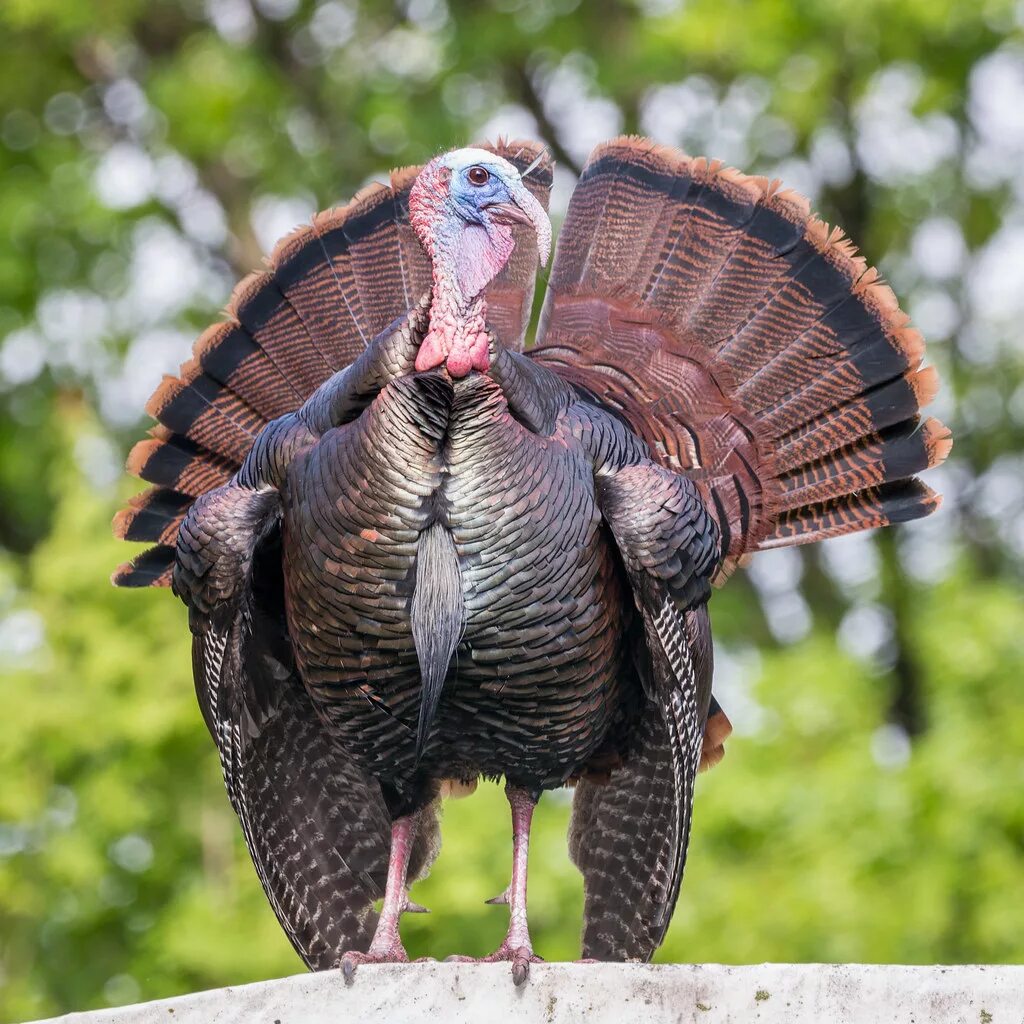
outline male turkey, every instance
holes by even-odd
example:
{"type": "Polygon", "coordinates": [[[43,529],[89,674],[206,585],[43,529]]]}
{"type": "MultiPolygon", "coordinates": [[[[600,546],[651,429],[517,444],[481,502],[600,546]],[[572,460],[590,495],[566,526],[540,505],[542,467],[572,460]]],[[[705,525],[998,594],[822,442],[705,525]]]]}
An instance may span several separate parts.
{"type": "Polygon", "coordinates": [[[270,903],[298,952],[312,969],[406,958],[397,930],[411,881],[425,873],[437,851],[439,797],[483,777],[504,777],[514,822],[509,935],[491,959],[510,960],[518,984],[534,959],[526,918],[527,844],[532,811],[541,791],[575,782],[569,852],[585,877],[584,957],[648,960],[663,939],[680,889],[697,767],[718,761],[730,725],[713,698],[708,596],[748,553],[927,516],[940,499],[912,475],[942,461],[952,444],[946,428],[918,412],[937,390],[934,370],[921,367],[923,342],[876,273],[793,192],[635,137],[600,145],[576,186],[561,233],[534,348],[523,354],[537,262],[548,258],[550,163],[534,142],[457,150],[367,189],[279,243],[267,272],[250,275],[235,290],[227,320],[203,333],[178,378],[166,378],[147,407],[160,424],[130,454],[129,470],[154,485],[114,520],[119,537],[158,543],[114,575],[119,586],[170,585],[189,607],[198,702],[220,752],[227,789],[270,903]]]}

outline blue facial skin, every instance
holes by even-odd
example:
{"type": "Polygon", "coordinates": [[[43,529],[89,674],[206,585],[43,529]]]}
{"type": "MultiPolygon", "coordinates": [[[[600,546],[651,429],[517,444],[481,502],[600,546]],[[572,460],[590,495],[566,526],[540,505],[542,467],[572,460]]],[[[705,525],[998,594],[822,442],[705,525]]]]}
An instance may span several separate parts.
{"type": "Polygon", "coordinates": [[[508,184],[497,168],[481,161],[470,166],[453,172],[450,187],[451,199],[460,217],[466,222],[485,225],[488,219],[484,211],[485,207],[497,204],[515,204],[508,184]],[[476,185],[469,179],[469,173],[475,167],[482,167],[488,171],[489,179],[482,185],[476,185]]]}

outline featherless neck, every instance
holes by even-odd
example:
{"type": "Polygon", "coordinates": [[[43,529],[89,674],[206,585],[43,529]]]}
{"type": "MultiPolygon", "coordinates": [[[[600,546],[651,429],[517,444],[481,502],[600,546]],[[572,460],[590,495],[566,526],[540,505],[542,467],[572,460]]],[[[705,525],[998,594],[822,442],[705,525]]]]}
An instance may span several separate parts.
{"type": "Polygon", "coordinates": [[[482,294],[507,264],[515,246],[511,223],[522,223],[532,215],[526,211],[536,207],[536,217],[547,219],[538,204],[517,179],[494,195],[474,192],[473,186],[453,177],[451,168],[435,160],[420,173],[409,196],[410,221],[431,262],[433,281],[429,328],[414,365],[422,372],[444,364],[453,377],[465,376],[474,370],[485,372],[489,369],[489,339],[485,324],[486,304],[482,294]]]}
{"type": "Polygon", "coordinates": [[[489,339],[485,323],[487,308],[483,290],[507,258],[507,253],[494,251],[493,242],[481,228],[459,226],[457,231],[434,230],[427,239],[432,258],[432,290],[428,332],[416,360],[416,369],[422,371],[444,363],[452,376],[461,378],[473,370],[486,372],[489,367],[489,339]]]}
{"type": "Polygon", "coordinates": [[[438,281],[438,274],[435,268],[435,281],[429,315],[429,329],[421,345],[416,362],[416,369],[428,369],[445,361],[451,376],[464,376],[474,369],[484,372],[489,368],[489,340],[485,324],[486,304],[482,294],[466,300],[456,288],[446,286],[444,281],[438,281]]]}

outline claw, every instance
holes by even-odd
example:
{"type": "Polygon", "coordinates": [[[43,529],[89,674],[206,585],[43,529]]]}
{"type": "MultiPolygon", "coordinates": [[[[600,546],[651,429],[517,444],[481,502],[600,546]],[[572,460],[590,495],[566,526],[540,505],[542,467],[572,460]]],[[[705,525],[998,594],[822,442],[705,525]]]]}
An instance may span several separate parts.
{"type": "Polygon", "coordinates": [[[355,970],[359,965],[355,958],[347,954],[341,957],[341,975],[345,980],[345,985],[351,985],[355,978],[355,970]]]}
{"type": "Polygon", "coordinates": [[[348,951],[343,954],[340,961],[341,972],[346,985],[353,984],[357,969],[361,964],[400,963],[408,963],[408,956],[400,943],[396,943],[392,948],[371,952],[348,951]]]}
{"type": "Polygon", "coordinates": [[[507,948],[503,957],[500,949],[498,955],[500,959],[511,960],[511,971],[515,987],[521,986],[528,980],[531,963],[542,963],[543,959],[535,954],[530,945],[513,948],[507,948]]]}
{"type": "Polygon", "coordinates": [[[530,961],[517,959],[513,962],[512,971],[513,982],[516,987],[522,986],[528,980],[530,961]]]}
{"type": "Polygon", "coordinates": [[[407,898],[403,908],[403,912],[422,914],[429,914],[430,912],[429,908],[427,908],[407,898]]]}
{"type": "Polygon", "coordinates": [[[492,898],[484,901],[486,905],[493,905],[497,906],[509,904],[509,892],[507,888],[502,893],[492,898]]]}
{"type": "Polygon", "coordinates": [[[352,985],[358,966],[368,963],[408,963],[408,956],[399,935],[399,920],[403,912],[426,912],[424,908],[408,899],[407,872],[409,853],[415,833],[415,817],[405,816],[394,821],[392,825],[392,839],[383,905],[368,949],[364,952],[356,950],[345,951],[340,958],[340,968],[346,985],[352,985]]]}

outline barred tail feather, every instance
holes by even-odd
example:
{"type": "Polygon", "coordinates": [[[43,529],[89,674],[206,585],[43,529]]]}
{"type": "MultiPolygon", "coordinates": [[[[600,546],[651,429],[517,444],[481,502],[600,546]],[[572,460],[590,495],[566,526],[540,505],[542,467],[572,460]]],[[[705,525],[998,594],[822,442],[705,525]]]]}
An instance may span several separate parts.
{"type": "Polygon", "coordinates": [[[813,462],[806,463],[779,477],[782,486],[779,501],[780,510],[792,510],[802,506],[835,499],[893,480],[906,479],[944,460],[952,444],[949,432],[937,419],[930,418],[920,425],[915,419],[905,421],[894,427],[868,435],[813,462]]]}
{"type": "Polygon", "coordinates": [[[176,539],[178,526],[194,499],[190,496],[162,487],[155,487],[132,498],[128,506],[117,513],[113,522],[113,532],[118,539],[142,541],[156,540],[163,545],[173,545],[176,539]]]}
{"type": "Polygon", "coordinates": [[[119,566],[112,575],[111,582],[116,586],[134,588],[151,586],[164,587],[170,586],[175,550],[173,546],[159,545],[148,549],[134,559],[119,566]]]}
{"type": "Polygon", "coordinates": [[[839,229],[831,229],[812,214],[806,200],[770,182],[637,138],[621,138],[598,147],[582,173],[560,235],[534,356],[624,413],[665,463],[700,480],[722,527],[726,575],[744,554],[764,547],[792,544],[928,515],[939,499],[913,476],[942,462],[951,447],[949,431],[933,418],[922,422],[918,410],[935,396],[935,370],[921,366],[925,346],[890,290],[839,229]]]}
{"type": "Polygon", "coordinates": [[[821,457],[836,448],[866,435],[872,428],[884,429],[914,418],[918,409],[929,404],[937,392],[938,378],[933,367],[925,367],[869,389],[852,401],[840,404],[794,429],[781,438],[775,454],[776,467],[781,473],[821,457]]]}
{"type": "Polygon", "coordinates": [[[154,431],[154,436],[137,443],[130,452],[126,467],[129,473],[145,481],[194,497],[198,496],[227,482],[236,468],[233,462],[208,452],[197,444],[179,435],[169,434],[165,437],[157,436],[154,431]]]}
{"type": "Polygon", "coordinates": [[[852,493],[829,501],[806,505],[781,513],[773,533],[762,541],[758,547],[765,549],[812,542],[860,530],[912,521],[934,512],[941,504],[941,497],[915,477],[852,493]]]}

